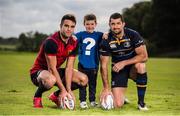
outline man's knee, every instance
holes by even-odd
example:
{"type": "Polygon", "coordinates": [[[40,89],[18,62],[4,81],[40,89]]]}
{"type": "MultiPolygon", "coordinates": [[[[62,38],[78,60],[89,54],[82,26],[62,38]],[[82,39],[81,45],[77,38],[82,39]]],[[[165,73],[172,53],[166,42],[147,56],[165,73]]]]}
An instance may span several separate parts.
{"type": "Polygon", "coordinates": [[[88,82],[88,78],[87,75],[83,74],[81,78],[81,84],[82,86],[86,86],[88,82]]]}
{"type": "Polygon", "coordinates": [[[135,67],[137,71],[137,73],[138,73],[142,74],[146,72],[146,64],[144,63],[137,63],[136,62],[135,67]]]}
{"type": "Polygon", "coordinates": [[[115,108],[121,108],[123,106],[124,102],[122,99],[121,101],[117,101],[115,104],[115,108]]]}
{"type": "Polygon", "coordinates": [[[39,75],[38,80],[40,84],[41,82],[43,86],[47,89],[51,89],[54,85],[56,83],[56,79],[52,74],[47,71],[44,71],[39,75]]]}

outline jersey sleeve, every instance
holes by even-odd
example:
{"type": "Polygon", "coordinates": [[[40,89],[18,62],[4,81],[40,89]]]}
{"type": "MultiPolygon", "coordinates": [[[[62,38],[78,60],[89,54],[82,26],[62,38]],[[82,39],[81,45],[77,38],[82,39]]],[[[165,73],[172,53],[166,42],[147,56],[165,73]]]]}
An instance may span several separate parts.
{"type": "Polygon", "coordinates": [[[47,41],[46,39],[44,46],[44,50],[47,55],[56,55],[58,47],[57,45],[53,40],[49,39],[47,41]]]}
{"type": "Polygon", "coordinates": [[[69,53],[69,57],[75,57],[78,53],[78,46],[76,46],[76,48],[72,51],[69,53]]]}
{"type": "Polygon", "coordinates": [[[110,56],[111,54],[108,40],[102,39],[99,46],[100,47],[99,51],[100,55],[105,56],[110,56]]]}
{"type": "Polygon", "coordinates": [[[98,43],[100,43],[102,41],[103,33],[101,32],[99,32],[99,36],[98,43]]]}
{"type": "Polygon", "coordinates": [[[81,32],[79,32],[75,34],[76,37],[79,43],[81,40],[81,32]]]}
{"type": "Polygon", "coordinates": [[[78,43],[77,36],[73,35],[73,39],[71,45],[72,49],[73,47],[72,51],[69,52],[69,57],[75,57],[78,53],[78,43]]]}
{"type": "Polygon", "coordinates": [[[132,41],[135,48],[139,47],[140,45],[144,45],[145,44],[143,39],[138,32],[133,32],[133,37],[132,41]]]}

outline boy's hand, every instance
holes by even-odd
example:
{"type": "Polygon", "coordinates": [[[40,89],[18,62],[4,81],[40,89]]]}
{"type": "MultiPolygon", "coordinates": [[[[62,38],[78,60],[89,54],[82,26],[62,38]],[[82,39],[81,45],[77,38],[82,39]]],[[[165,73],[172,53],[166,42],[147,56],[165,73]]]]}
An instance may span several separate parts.
{"type": "Polygon", "coordinates": [[[104,32],[102,38],[104,39],[108,39],[109,32],[104,32]]]}

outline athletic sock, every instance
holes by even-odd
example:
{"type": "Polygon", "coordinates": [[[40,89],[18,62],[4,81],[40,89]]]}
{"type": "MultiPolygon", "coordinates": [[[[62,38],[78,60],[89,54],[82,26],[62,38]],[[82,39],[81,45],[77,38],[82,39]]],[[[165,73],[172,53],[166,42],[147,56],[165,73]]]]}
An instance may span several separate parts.
{"type": "Polygon", "coordinates": [[[48,90],[42,86],[39,86],[38,89],[37,89],[35,94],[34,97],[42,97],[42,93],[48,90]]]}
{"type": "Polygon", "coordinates": [[[144,104],[144,99],[146,90],[147,80],[147,73],[145,73],[141,74],[137,73],[137,77],[136,82],[137,87],[138,99],[138,104],[144,104]]]}
{"type": "Polygon", "coordinates": [[[54,92],[54,95],[57,96],[59,95],[60,91],[61,90],[58,90],[54,92]]]}

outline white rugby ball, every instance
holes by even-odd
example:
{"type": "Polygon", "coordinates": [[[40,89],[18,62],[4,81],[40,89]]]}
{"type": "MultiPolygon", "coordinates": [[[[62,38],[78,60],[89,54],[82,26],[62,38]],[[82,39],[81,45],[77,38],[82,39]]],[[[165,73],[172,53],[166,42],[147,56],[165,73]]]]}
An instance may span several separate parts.
{"type": "Polygon", "coordinates": [[[63,101],[62,99],[60,102],[60,108],[63,109],[68,109],[73,110],[75,106],[74,101],[71,97],[69,100],[66,96],[63,101]]]}
{"type": "Polygon", "coordinates": [[[112,95],[107,95],[106,99],[102,99],[101,106],[102,108],[106,110],[110,110],[110,109],[114,108],[113,99],[112,95]]]}

